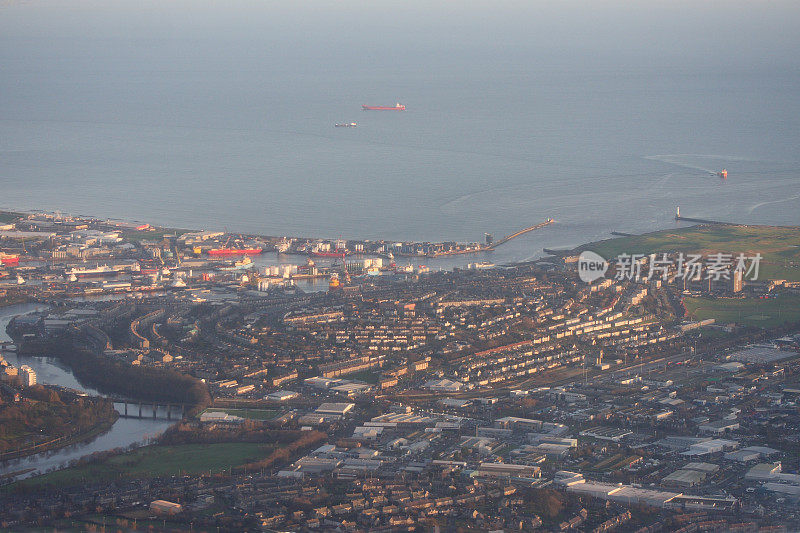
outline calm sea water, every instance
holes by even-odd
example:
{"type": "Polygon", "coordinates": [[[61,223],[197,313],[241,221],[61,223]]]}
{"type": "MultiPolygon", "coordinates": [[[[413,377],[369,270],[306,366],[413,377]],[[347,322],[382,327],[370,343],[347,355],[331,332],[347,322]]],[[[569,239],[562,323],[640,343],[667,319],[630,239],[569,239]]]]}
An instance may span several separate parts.
{"type": "Polygon", "coordinates": [[[568,246],[609,236],[610,231],[639,232],[672,226],[676,205],[684,215],[752,223],[800,224],[800,38],[798,8],[789,2],[757,6],[732,1],[724,10],[678,2],[592,5],[501,2],[464,6],[346,2],[300,6],[238,0],[230,3],[62,2],[6,2],[0,10],[0,208],[41,209],[148,221],[165,225],[285,235],[432,240],[481,240],[485,231],[500,236],[553,216],[557,224],[514,241],[495,253],[495,261],[527,259],[546,247],[568,246]],[[407,112],[361,112],[361,104],[395,104],[406,104],[407,112]],[[711,174],[724,167],[730,174],[725,182],[711,174]],[[353,121],[358,128],[333,128],[334,123],[353,121]]]}

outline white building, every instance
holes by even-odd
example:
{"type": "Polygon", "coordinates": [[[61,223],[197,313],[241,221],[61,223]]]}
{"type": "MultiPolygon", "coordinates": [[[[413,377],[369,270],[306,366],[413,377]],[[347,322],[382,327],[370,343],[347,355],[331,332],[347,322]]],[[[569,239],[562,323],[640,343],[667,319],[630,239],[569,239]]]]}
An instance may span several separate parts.
{"type": "Polygon", "coordinates": [[[383,427],[359,426],[354,429],[353,438],[360,440],[369,440],[373,441],[378,440],[382,433],[384,429],[383,427]]]}
{"type": "Polygon", "coordinates": [[[351,411],[356,405],[352,403],[323,403],[314,411],[318,414],[323,415],[332,415],[341,417],[351,411]]]}
{"type": "Polygon", "coordinates": [[[243,422],[244,418],[219,411],[202,412],[199,418],[202,423],[223,423],[238,424],[243,422]]]}
{"type": "Polygon", "coordinates": [[[297,392],[285,390],[281,390],[268,394],[266,397],[267,399],[277,401],[286,401],[297,398],[300,396],[297,392]]]}
{"type": "Polygon", "coordinates": [[[427,389],[432,391],[443,392],[457,392],[463,389],[464,385],[460,383],[447,379],[443,379],[439,380],[432,380],[425,383],[423,387],[427,389]]]}
{"type": "Polygon", "coordinates": [[[37,384],[37,377],[35,372],[30,366],[26,365],[22,365],[19,370],[18,375],[24,387],[30,387],[37,384]]]}
{"type": "Polygon", "coordinates": [[[720,439],[715,439],[692,444],[687,451],[683,452],[682,455],[690,456],[705,455],[728,451],[738,448],[738,442],[730,440],[720,439]]]}
{"type": "Polygon", "coordinates": [[[764,481],[774,479],[781,473],[782,465],[779,461],[774,463],[764,463],[753,466],[745,475],[745,479],[751,481],[764,481]]]}
{"type": "Polygon", "coordinates": [[[150,503],[150,511],[156,514],[163,515],[173,515],[181,513],[184,510],[180,504],[163,500],[156,500],[150,503]]]}

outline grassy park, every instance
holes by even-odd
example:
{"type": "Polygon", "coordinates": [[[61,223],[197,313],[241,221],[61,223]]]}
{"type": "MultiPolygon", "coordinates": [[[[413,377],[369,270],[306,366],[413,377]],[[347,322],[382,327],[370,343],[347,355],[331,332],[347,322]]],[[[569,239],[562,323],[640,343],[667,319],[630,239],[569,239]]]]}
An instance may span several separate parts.
{"type": "Polygon", "coordinates": [[[750,298],[746,299],[732,298],[712,298],[690,297],[684,298],[684,303],[689,317],[698,320],[713,318],[719,323],[735,323],[752,326],[763,327],[772,327],[781,325],[785,322],[800,322],[800,296],[792,295],[781,295],[775,298],[763,299],[750,298]]]}
{"type": "Polygon", "coordinates": [[[223,412],[233,416],[237,416],[246,419],[263,421],[264,420],[271,420],[279,415],[280,411],[271,409],[229,408],[221,408],[213,407],[205,410],[204,412],[223,412]]]}
{"type": "Polygon", "coordinates": [[[5,211],[0,211],[0,224],[6,224],[15,221],[23,215],[21,213],[5,211]]]}
{"type": "Polygon", "coordinates": [[[192,231],[184,229],[154,227],[146,230],[124,229],[118,230],[120,236],[126,240],[133,242],[149,241],[153,241],[157,242],[162,240],[165,235],[180,235],[192,231]]]}
{"type": "Polygon", "coordinates": [[[616,238],[597,242],[582,246],[579,250],[593,250],[608,260],[622,253],[633,254],[642,254],[676,252],[699,254],[724,253],[753,255],[759,252],[762,256],[759,279],[786,279],[792,281],[800,281],[800,227],[702,225],[685,228],[659,231],[636,236],[616,238]]]}
{"type": "Polygon", "coordinates": [[[379,374],[371,370],[363,370],[358,372],[349,374],[345,376],[347,379],[354,380],[362,381],[366,383],[372,384],[376,384],[379,380],[379,374]]]}
{"type": "Polygon", "coordinates": [[[39,487],[49,485],[63,486],[92,481],[112,480],[122,478],[144,478],[185,474],[196,474],[209,471],[218,472],[261,459],[270,454],[275,448],[274,444],[234,442],[230,443],[204,444],[164,445],[148,446],[95,463],[68,468],[18,482],[14,486],[29,487],[39,487]]]}

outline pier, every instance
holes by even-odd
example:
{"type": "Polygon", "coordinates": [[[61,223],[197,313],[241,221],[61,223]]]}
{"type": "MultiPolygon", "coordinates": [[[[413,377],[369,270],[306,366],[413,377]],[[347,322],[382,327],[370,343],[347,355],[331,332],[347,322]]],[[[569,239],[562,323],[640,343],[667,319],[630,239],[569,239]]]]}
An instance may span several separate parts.
{"type": "Polygon", "coordinates": [[[678,221],[697,223],[701,224],[720,225],[733,226],[738,225],[733,223],[725,222],[711,220],[698,218],[685,217],[681,216],[680,207],[677,207],[676,210],[675,220],[678,221]]]}
{"type": "Polygon", "coordinates": [[[727,222],[717,221],[705,219],[686,217],[676,215],[675,219],[676,221],[697,223],[701,224],[716,225],[733,226],[738,225],[733,223],[727,222]]]}
{"type": "Polygon", "coordinates": [[[492,250],[497,247],[509,241],[526,233],[545,227],[554,223],[553,218],[549,218],[541,223],[525,228],[505,237],[502,238],[491,245],[486,247],[487,250],[492,250]]]}
{"type": "Polygon", "coordinates": [[[471,248],[441,252],[433,254],[433,257],[436,257],[452,255],[458,255],[472,253],[487,252],[492,251],[497,247],[511,240],[524,234],[550,225],[554,223],[553,218],[547,218],[544,222],[528,227],[506,236],[495,242],[489,245],[483,245],[471,248]]]}

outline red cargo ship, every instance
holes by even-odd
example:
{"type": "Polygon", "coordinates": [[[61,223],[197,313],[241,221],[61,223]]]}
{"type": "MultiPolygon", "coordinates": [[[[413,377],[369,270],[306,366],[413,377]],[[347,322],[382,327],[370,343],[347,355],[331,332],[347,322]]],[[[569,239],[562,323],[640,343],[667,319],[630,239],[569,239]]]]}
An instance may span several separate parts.
{"type": "Polygon", "coordinates": [[[386,110],[403,111],[407,108],[402,104],[398,103],[394,106],[374,106],[362,105],[362,110],[386,110]]]}
{"type": "Polygon", "coordinates": [[[344,258],[347,252],[343,250],[337,250],[332,252],[312,251],[309,253],[313,256],[320,257],[333,257],[340,258],[338,257],[344,258]]]}
{"type": "Polygon", "coordinates": [[[19,255],[13,255],[0,252],[0,265],[11,266],[18,266],[19,262],[19,255]]]}
{"type": "Polygon", "coordinates": [[[225,248],[219,249],[212,249],[208,250],[208,254],[212,256],[222,256],[245,255],[256,255],[260,254],[264,251],[259,248],[247,249],[225,248]]]}

